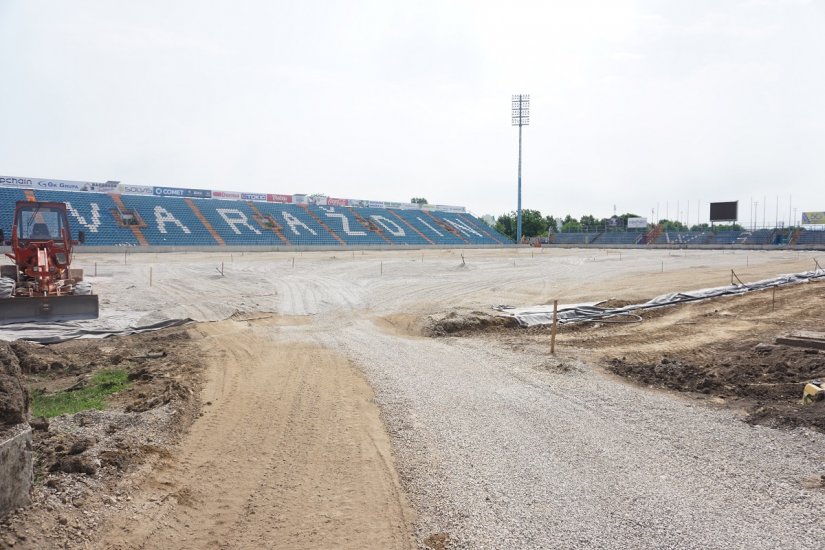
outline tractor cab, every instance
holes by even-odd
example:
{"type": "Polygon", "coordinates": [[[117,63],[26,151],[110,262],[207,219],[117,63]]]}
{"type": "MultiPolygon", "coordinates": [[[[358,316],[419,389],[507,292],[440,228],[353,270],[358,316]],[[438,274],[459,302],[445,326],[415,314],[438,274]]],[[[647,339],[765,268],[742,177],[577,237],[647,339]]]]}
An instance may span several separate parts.
{"type": "Polygon", "coordinates": [[[19,201],[16,206],[12,230],[12,238],[11,243],[14,257],[10,256],[22,268],[37,266],[38,262],[38,255],[48,254],[51,269],[66,270],[71,262],[72,240],[66,207],[64,203],[52,202],[31,202],[19,201]]]}
{"type": "MultiPolygon", "coordinates": [[[[11,245],[12,253],[6,255],[14,265],[0,265],[0,324],[19,322],[76,320],[98,318],[98,297],[93,294],[91,285],[83,279],[83,270],[71,269],[73,241],[68,218],[66,204],[61,202],[36,202],[18,201],[16,205],[10,242],[6,241],[0,228],[0,242],[11,245]]],[[[85,236],[81,230],[78,235],[78,242],[85,242],[85,236]]]]}

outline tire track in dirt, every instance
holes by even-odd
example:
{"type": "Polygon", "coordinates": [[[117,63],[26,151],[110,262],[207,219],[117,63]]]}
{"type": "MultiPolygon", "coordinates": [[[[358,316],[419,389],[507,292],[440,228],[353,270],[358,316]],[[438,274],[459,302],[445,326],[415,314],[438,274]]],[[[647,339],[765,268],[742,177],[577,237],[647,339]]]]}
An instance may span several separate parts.
{"type": "Polygon", "coordinates": [[[199,325],[195,330],[203,340],[201,348],[209,365],[208,382],[202,393],[205,415],[193,425],[179,452],[149,475],[131,506],[112,518],[97,541],[100,548],[285,548],[411,548],[408,511],[394,469],[390,445],[366,380],[342,357],[317,346],[286,341],[277,331],[282,319],[250,322],[231,321],[199,325]]]}

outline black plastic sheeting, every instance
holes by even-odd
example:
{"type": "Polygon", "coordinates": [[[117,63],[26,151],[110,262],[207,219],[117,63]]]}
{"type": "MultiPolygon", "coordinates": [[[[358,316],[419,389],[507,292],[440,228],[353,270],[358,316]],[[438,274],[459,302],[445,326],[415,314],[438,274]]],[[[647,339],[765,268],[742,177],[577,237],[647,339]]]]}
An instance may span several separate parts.
{"type": "Polygon", "coordinates": [[[43,344],[53,344],[79,338],[104,338],[119,335],[127,335],[158,330],[166,328],[184,325],[194,320],[187,318],[185,319],[169,319],[146,325],[130,326],[122,329],[102,328],[84,328],[83,322],[28,323],[3,326],[3,336],[11,336],[15,339],[31,341],[43,344]]]}
{"type": "MultiPolygon", "coordinates": [[[[641,310],[668,306],[682,303],[709,299],[724,296],[739,295],[781,286],[803,283],[825,278],[825,270],[819,268],[813,271],[796,274],[790,274],[746,284],[738,284],[722,287],[664,294],[644,303],[615,308],[602,308],[595,304],[560,305],[557,314],[558,322],[562,324],[566,323],[599,321],[610,322],[634,322],[642,319],[633,312],[641,310]]],[[[493,306],[494,309],[509,317],[514,317],[521,326],[526,327],[551,324],[553,316],[551,304],[524,308],[516,308],[509,306],[493,306]]]]}

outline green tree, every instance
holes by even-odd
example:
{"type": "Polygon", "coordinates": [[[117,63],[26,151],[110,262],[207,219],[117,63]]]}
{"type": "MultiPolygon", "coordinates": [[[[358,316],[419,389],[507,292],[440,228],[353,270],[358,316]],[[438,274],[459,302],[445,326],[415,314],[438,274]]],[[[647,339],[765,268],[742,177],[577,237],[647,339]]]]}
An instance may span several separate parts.
{"type": "Polygon", "coordinates": [[[568,214],[562,221],[561,232],[578,232],[582,231],[582,226],[580,222],[568,214]]]}
{"type": "Polygon", "coordinates": [[[552,230],[554,232],[558,232],[559,228],[558,225],[558,221],[554,216],[550,215],[549,215],[545,217],[545,221],[548,228],[548,230],[552,230]]]}
{"type": "Polygon", "coordinates": [[[429,204],[426,198],[420,197],[414,197],[410,200],[412,204],[418,204],[420,205],[429,204]]]}
{"type": "Polygon", "coordinates": [[[588,230],[595,230],[596,227],[604,224],[595,219],[593,215],[583,215],[579,221],[581,225],[588,230]]]}
{"type": "Polygon", "coordinates": [[[659,223],[665,231],[688,231],[688,227],[679,221],[668,220],[663,218],[659,223]]]}
{"type": "Polygon", "coordinates": [[[514,240],[516,237],[516,224],[515,213],[511,212],[512,213],[500,215],[496,220],[495,228],[498,232],[514,240]]]}
{"type": "MultiPolygon", "coordinates": [[[[540,236],[546,236],[550,225],[550,219],[555,225],[556,221],[552,216],[544,217],[540,211],[532,209],[522,209],[522,236],[529,238],[540,236]]],[[[499,216],[496,220],[495,229],[501,233],[515,240],[517,227],[517,213],[513,211],[499,216]]]]}
{"type": "Polygon", "coordinates": [[[528,238],[546,235],[548,227],[546,219],[542,215],[540,211],[531,209],[522,209],[522,234],[528,238]]]}

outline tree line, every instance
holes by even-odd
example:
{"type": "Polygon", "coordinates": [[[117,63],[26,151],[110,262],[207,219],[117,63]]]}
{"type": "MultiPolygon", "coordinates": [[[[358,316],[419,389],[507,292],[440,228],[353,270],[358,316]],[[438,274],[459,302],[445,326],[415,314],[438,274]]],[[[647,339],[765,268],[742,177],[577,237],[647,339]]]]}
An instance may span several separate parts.
{"type": "MultiPolygon", "coordinates": [[[[597,218],[592,215],[585,215],[577,219],[568,214],[563,218],[558,218],[551,215],[543,216],[540,211],[531,209],[522,209],[522,235],[528,238],[547,235],[549,231],[556,232],[596,232],[613,230],[624,231],[627,225],[627,218],[641,217],[632,213],[626,213],[609,218],[597,218]]],[[[689,226],[679,221],[663,219],[657,224],[667,231],[707,231],[744,230],[739,224],[721,225],[716,225],[712,227],[706,223],[689,226]]],[[[496,230],[512,239],[516,239],[516,211],[498,216],[494,226],[496,230]]],[[[655,224],[648,224],[647,229],[651,229],[655,224]]]]}

